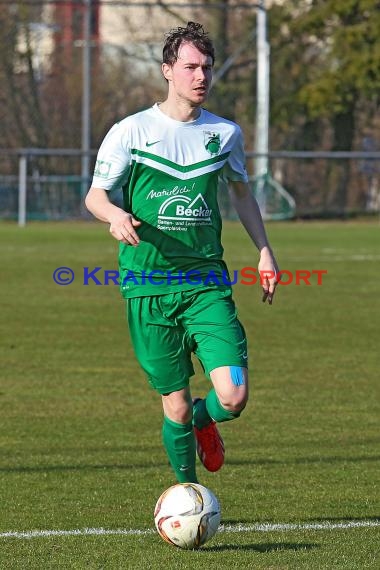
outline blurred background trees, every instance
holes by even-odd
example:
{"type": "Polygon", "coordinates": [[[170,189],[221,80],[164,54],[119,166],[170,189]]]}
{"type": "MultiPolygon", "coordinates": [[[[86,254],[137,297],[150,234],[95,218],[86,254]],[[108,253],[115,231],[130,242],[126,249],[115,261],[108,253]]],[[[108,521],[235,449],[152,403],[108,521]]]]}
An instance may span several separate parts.
{"type": "MultiPolygon", "coordinates": [[[[271,53],[270,148],[284,150],[380,150],[379,94],[380,90],[380,44],[378,40],[380,25],[380,2],[373,0],[280,0],[267,2],[271,53]]],[[[210,110],[237,121],[243,127],[247,150],[253,150],[255,126],[256,90],[255,2],[240,8],[238,0],[205,0],[201,6],[180,8],[162,0],[138,7],[105,4],[92,0],[91,39],[92,66],[91,145],[96,148],[105,133],[114,122],[161,99],[167,90],[160,73],[161,50],[165,32],[172,27],[183,25],[190,19],[201,21],[214,39],[217,52],[214,87],[208,104],[210,110]]],[[[34,4],[2,0],[0,8],[0,119],[3,148],[38,147],[56,147],[81,148],[81,127],[83,25],[84,4],[80,2],[34,4]]],[[[326,164],[321,178],[317,162],[311,169],[302,164],[277,162],[271,167],[280,173],[281,181],[301,202],[306,186],[310,195],[326,187],[325,206],[337,211],[344,209],[350,197],[350,177],[353,169],[349,161],[326,164]]],[[[372,164],[360,163],[356,167],[366,178],[379,174],[372,164]]],[[[366,199],[365,190],[358,190],[352,203],[362,204],[366,199]]]]}
{"type": "MultiPolygon", "coordinates": [[[[272,4],[268,11],[271,54],[271,147],[301,149],[324,148],[346,150],[360,147],[364,132],[367,137],[378,133],[380,80],[380,45],[377,38],[380,25],[380,2],[372,0],[288,0],[272,4]]],[[[165,31],[172,26],[182,25],[190,18],[201,20],[215,40],[217,55],[215,71],[218,77],[208,107],[240,122],[246,131],[248,147],[252,148],[254,124],[256,55],[255,50],[255,9],[232,9],[234,0],[209,0],[204,2],[204,8],[187,8],[186,13],[163,2],[153,3],[151,8],[113,6],[114,16],[119,19],[125,34],[116,38],[114,45],[105,39],[102,3],[93,2],[94,20],[92,34],[92,116],[94,144],[98,142],[102,126],[148,105],[165,93],[165,84],[160,78],[160,49],[165,31]],[[142,27],[148,20],[152,25],[142,27]],[[218,76],[221,66],[225,70],[218,76]]],[[[71,23],[64,20],[60,4],[35,5],[6,2],[0,6],[0,95],[3,146],[78,146],[81,116],[80,106],[82,86],[81,74],[83,41],[83,5],[74,2],[71,23]],[[71,26],[70,35],[62,30],[66,26],[71,26]]]]}

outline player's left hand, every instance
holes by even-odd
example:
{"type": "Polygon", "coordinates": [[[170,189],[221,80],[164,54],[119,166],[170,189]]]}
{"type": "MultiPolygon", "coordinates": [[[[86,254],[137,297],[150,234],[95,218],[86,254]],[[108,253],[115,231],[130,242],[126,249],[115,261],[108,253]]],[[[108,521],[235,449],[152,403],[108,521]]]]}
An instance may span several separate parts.
{"type": "Polygon", "coordinates": [[[264,247],[260,253],[260,260],[258,266],[260,277],[260,281],[263,291],[262,301],[265,303],[267,300],[270,305],[273,303],[273,299],[278,281],[279,268],[272,252],[268,247],[264,247]]]}

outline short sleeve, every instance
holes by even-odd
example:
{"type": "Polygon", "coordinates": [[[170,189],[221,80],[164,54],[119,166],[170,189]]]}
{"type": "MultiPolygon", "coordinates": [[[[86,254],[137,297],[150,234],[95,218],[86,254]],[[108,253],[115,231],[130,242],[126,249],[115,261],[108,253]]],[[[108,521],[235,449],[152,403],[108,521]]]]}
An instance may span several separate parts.
{"type": "Polygon", "coordinates": [[[227,182],[228,180],[235,181],[248,182],[248,175],[246,169],[246,160],[244,146],[243,135],[241,129],[237,125],[234,143],[222,172],[222,179],[227,182]]]}
{"type": "Polygon", "coordinates": [[[101,188],[107,191],[112,191],[120,189],[126,182],[128,178],[131,162],[131,158],[130,145],[127,126],[121,122],[113,126],[107,134],[100,147],[97,156],[92,183],[92,187],[101,188]]]}

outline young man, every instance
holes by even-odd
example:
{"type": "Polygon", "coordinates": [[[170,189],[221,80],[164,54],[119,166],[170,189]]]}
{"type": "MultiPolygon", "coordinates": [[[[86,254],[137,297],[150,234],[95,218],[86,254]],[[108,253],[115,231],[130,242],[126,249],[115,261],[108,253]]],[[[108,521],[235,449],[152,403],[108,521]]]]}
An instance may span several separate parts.
{"type": "Polygon", "coordinates": [[[215,424],[238,418],[248,399],[247,346],[244,330],[237,318],[224,263],[222,259],[221,220],[217,202],[218,179],[223,178],[232,187],[232,201],[245,228],[260,252],[259,270],[267,272],[269,278],[263,283],[264,297],[271,304],[275,290],[277,265],[268,242],[259,209],[247,183],[242,135],[239,126],[202,109],[211,85],[214,51],[212,43],[200,24],[189,22],[186,27],[173,30],[167,35],[163,51],[162,73],[168,84],[167,99],[149,109],[126,118],[111,128],[99,149],[93,182],[86,199],[86,206],[97,218],[109,224],[112,236],[120,242],[119,267],[122,294],[127,299],[129,327],[136,355],[151,384],[161,395],[163,408],[163,442],[178,482],[196,482],[196,449],[203,464],[210,471],[217,471],[224,462],[224,446],[215,424]],[[204,399],[191,399],[189,379],[194,372],[191,360],[191,352],[196,354],[213,385],[204,399]],[[114,205],[108,199],[108,191],[123,187],[124,210],[114,205]]]}

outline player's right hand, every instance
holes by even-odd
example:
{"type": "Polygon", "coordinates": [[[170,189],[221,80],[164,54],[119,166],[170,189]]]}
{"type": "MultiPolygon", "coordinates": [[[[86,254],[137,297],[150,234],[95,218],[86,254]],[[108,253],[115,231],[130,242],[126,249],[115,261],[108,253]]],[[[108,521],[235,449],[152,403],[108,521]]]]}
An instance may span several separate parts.
{"type": "Polygon", "coordinates": [[[113,237],[119,241],[123,243],[131,245],[136,246],[140,243],[140,239],[134,228],[141,226],[141,222],[135,219],[131,214],[124,211],[120,209],[112,218],[110,221],[110,232],[113,237]]]}

